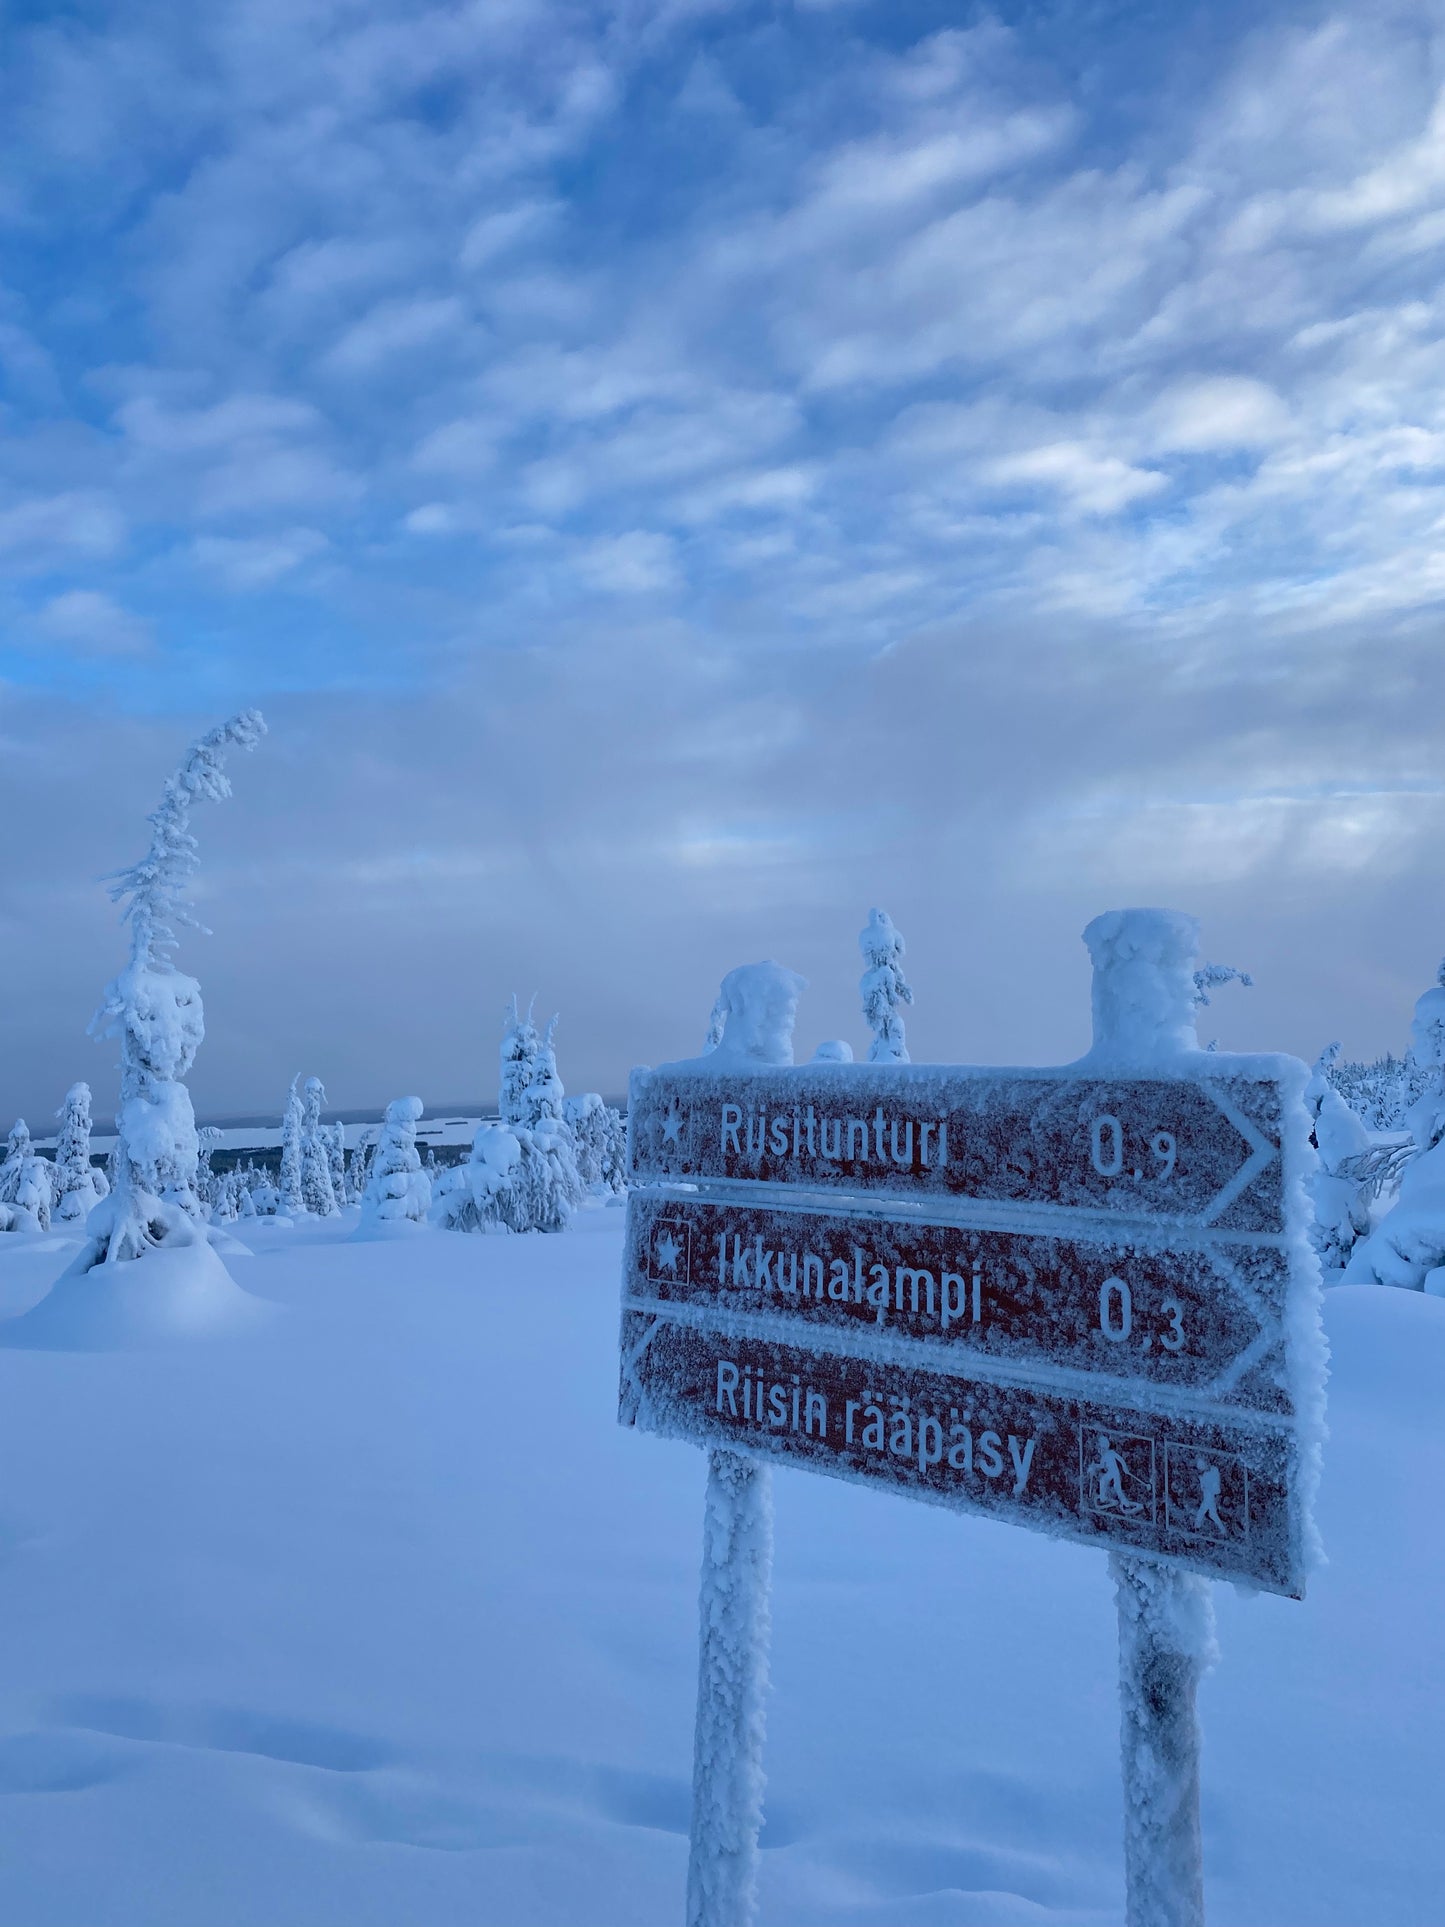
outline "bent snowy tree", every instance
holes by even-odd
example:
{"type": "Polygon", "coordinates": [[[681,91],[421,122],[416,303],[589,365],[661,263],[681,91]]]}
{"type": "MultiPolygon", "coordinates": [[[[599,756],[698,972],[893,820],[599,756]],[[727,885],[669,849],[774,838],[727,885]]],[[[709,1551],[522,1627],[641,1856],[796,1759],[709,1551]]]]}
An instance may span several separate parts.
{"type": "Polygon", "coordinates": [[[189,1243],[200,1235],[205,1216],[196,1189],[198,1142],[192,1106],[184,1081],[205,1033],[199,983],[177,969],[171,956],[180,925],[203,931],[183,893],[198,864],[196,841],[190,831],[190,810],[196,801],[221,801],[231,793],[223,762],[229,748],[252,749],[266,730],[260,711],[246,709],[194,743],[180,767],[167,779],[159,806],[150,817],[153,838],[143,859],[117,875],[110,891],[131,927],[130,961],[106,989],[90,1034],[121,1039],[121,1078],[114,1188],[91,1215],[92,1263],[131,1259],[164,1242],[189,1243]]]}

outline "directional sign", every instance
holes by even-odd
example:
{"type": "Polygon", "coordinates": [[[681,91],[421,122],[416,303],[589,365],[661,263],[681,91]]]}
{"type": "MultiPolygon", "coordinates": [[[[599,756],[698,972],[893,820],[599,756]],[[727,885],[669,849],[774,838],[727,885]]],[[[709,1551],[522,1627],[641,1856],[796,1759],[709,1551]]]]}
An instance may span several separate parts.
{"type": "Polygon", "coordinates": [[[828,1352],[708,1329],[629,1309],[622,1324],[622,1419],[653,1431],[757,1454],[967,1511],[979,1511],[1085,1542],[1104,1541],[1295,1596],[1302,1590],[1290,1519],[1288,1439],[1280,1432],[1182,1412],[1162,1414],[1107,1400],[828,1352]]]}
{"type": "Polygon", "coordinates": [[[1295,1594],[1302,1589],[1305,1532],[1291,1350],[1300,1329],[1291,1309],[1315,1288],[1301,1268],[1308,1125],[1293,1059],[1222,1057],[1191,1062],[1187,1074],[1131,1077],[886,1065],[714,1070],[704,1061],[635,1077],[628,1126],[633,1179],[623,1280],[623,1421],[1113,1545],[1295,1594]]]}
{"type": "Polygon", "coordinates": [[[1156,1242],[1006,1232],[878,1215],[697,1198],[671,1190],[637,1195],[631,1212],[623,1286],[627,1304],[733,1320],[790,1321],[803,1344],[915,1341],[935,1351],[1029,1368],[1059,1368],[1188,1391],[1210,1399],[1272,1414],[1286,1414],[1283,1316],[1289,1274],[1284,1253],[1273,1246],[1201,1240],[1192,1248],[1161,1249],[1156,1242]]]}
{"type": "Polygon", "coordinates": [[[812,1065],[762,1075],[678,1067],[640,1077],[630,1109],[630,1151],[634,1181],[725,1180],[868,1193],[879,1191],[1097,1211],[1136,1218],[1165,1218],[1222,1230],[1276,1234],[1284,1231],[1279,1086],[1270,1075],[1246,1075],[1221,1056],[1219,1074],[1205,1079],[1110,1079],[1023,1070],[981,1071],[926,1067],[812,1065]]]}

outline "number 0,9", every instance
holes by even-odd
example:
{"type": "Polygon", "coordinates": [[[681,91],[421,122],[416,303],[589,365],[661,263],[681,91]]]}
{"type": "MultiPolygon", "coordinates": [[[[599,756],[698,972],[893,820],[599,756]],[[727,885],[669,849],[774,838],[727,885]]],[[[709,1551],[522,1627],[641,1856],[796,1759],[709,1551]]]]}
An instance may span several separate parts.
{"type": "MultiPolygon", "coordinates": [[[[1112,1178],[1120,1175],[1124,1165],[1124,1132],[1120,1120],[1113,1114],[1105,1113],[1096,1118],[1091,1125],[1090,1146],[1093,1169],[1102,1176],[1112,1178]]],[[[1177,1161],[1177,1141],[1172,1133],[1160,1129],[1149,1137],[1149,1148],[1159,1168],[1153,1175],[1161,1182],[1167,1182],[1172,1177],[1177,1161]]],[[[1136,1171],[1136,1178],[1142,1174],[1136,1171]]]]}

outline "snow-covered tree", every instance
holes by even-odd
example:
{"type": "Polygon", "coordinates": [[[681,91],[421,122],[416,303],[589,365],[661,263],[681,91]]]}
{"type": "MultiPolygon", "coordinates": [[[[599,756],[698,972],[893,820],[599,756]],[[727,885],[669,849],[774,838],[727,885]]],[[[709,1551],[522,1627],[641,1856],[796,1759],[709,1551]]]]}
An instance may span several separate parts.
{"type": "Polygon", "coordinates": [[[531,1080],[522,1097],[524,1116],[518,1139],[529,1136],[531,1144],[523,1147],[521,1162],[524,1183],[534,1194],[532,1207],[537,1229],[562,1230],[585,1193],[578,1171],[575,1142],[565,1115],[565,1092],[556,1066],[555,1036],[558,1019],[555,1014],[536,1043],[531,1080]],[[555,1199],[543,1194],[554,1188],[558,1195],[555,1199]]]}
{"type": "Polygon", "coordinates": [[[348,1161],[347,1170],[347,1201],[359,1205],[364,1195],[369,1173],[370,1163],[377,1139],[374,1133],[369,1130],[362,1133],[348,1161]]]}
{"type": "Polygon", "coordinates": [[[430,1188],[416,1149],[416,1126],[423,1113],[422,1100],[413,1096],[394,1100],[388,1104],[361,1207],[361,1222],[363,1227],[379,1222],[423,1221],[431,1204],[430,1188]]]}
{"type": "Polygon", "coordinates": [[[530,1228],[523,1224],[514,1179],[522,1155],[518,1136],[507,1126],[483,1124],[476,1132],[468,1161],[444,1172],[437,1181],[430,1220],[439,1227],[464,1232],[500,1232],[530,1228]]]}
{"type": "Polygon", "coordinates": [[[133,1259],[162,1242],[191,1243],[197,1238],[204,1214],[195,1187],[197,1143],[193,1109],[184,1081],[204,1034],[203,1008],[197,980],[177,970],[172,957],[178,925],[201,929],[184,895],[199,858],[189,819],[193,804],[230,795],[223,762],[229,748],[252,749],[266,728],[259,712],[247,709],[198,740],[165,785],[160,804],[150,817],[152,840],[145,857],[115,878],[110,895],[123,902],[132,937],[129,962],[107,988],[91,1034],[121,1040],[121,1082],[115,1179],[110,1195],[97,1206],[89,1228],[95,1240],[93,1263],[133,1259]]]}
{"type": "Polygon", "coordinates": [[[333,1198],[339,1210],[348,1202],[346,1184],[345,1159],[345,1126],[337,1119],[326,1131],[325,1138],[333,1198]]]}
{"type": "Polygon", "coordinates": [[[817,1063],[851,1063],[855,1060],[852,1047],[846,1040],[831,1039],[820,1042],[813,1055],[813,1061],[817,1063]]]}
{"type": "Polygon", "coordinates": [[[869,1062],[909,1062],[903,1017],[899,1014],[899,1005],[913,1005],[913,993],[901,970],[906,944],[885,911],[874,908],[858,942],[866,967],[860,982],[864,1017],[874,1035],[868,1058],[869,1062]]]}
{"type": "Polygon", "coordinates": [[[235,1172],[216,1174],[213,1187],[210,1220],[214,1224],[227,1224],[235,1221],[240,1213],[239,1197],[241,1189],[235,1172]]]}
{"type": "Polygon", "coordinates": [[[54,1200],[51,1217],[60,1222],[83,1224],[94,1206],[108,1193],[109,1185],[103,1171],[91,1163],[91,1090],[83,1080],[71,1086],[57,1115],[60,1123],[53,1174],[54,1200]]]}
{"type": "Polygon", "coordinates": [[[1325,1276],[1345,1268],[1358,1240],[1369,1232],[1371,1218],[1369,1192],[1363,1169],[1371,1148],[1370,1135],[1330,1081],[1329,1070],[1341,1047],[1334,1043],[1318,1058],[1305,1092],[1305,1102],[1312,1119],[1312,1136],[1320,1162],[1309,1183],[1315,1212],[1311,1235],[1325,1276]]]}
{"type": "Polygon", "coordinates": [[[26,1121],[18,1118],[9,1135],[5,1159],[0,1166],[0,1203],[11,1207],[10,1229],[48,1230],[50,1223],[52,1196],[51,1164],[35,1153],[26,1121]]]}
{"type": "Polygon", "coordinates": [[[282,1145],[278,1182],[282,1210],[292,1217],[301,1215],[306,1209],[303,1181],[302,1147],[305,1119],[305,1104],[298,1088],[300,1077],[299,1071],[291,1082],[283,1114],[282,1127],[282,1145]]]}
{"type": "Polygon", "coordinates": [[[619,1195],[626,1188],[625,1120],[595,1092],[564,1098],[564,1117],[571,1131],[577,1170],[584,1192],[602,1196],[619,1195]]]}
{"type": "Polygon", "coordinates": [[[304,1209],[316,1216],[334,1216],[340,1208],[332,1187],[329,1133],[320,1116],[325,1100],[324,1087],[319,1077],[310,1076],[305,1083],[300,1139],[301,1187],[304,1209]]]}
{"type": "Polygon", "coordinates": [[[1431,1083],[1434,1074],[1430,1067],[1417,1064],[1409,1053],[1402,1058],[1389,1053],[1370,1062],[1353,1062],[1334,1057],[1327,1070],[1332,1084],[1370,1132],[1393,1132],[1402,1128],[1404,1117],[1431,1083]]]}
{"type": "Polygon", "coordinates": [[[199,1128],[197,1134],[198,1150],[196,1184],[197,1195],[208,1215],[216,1202],[216,1179],[211,1166],[211,1157],[223,1134],[217,1126],[207,1125],[199,1128]]]}
{"type": "Polygon", "coordinates": [[[1398,1200],[1369,1236],[1356,1245],[1344,1273],[1344,1283],[1378,1283],[1419,1290],[1427,1285],[1445,1287],[1445,968],[1443,964],[1436,984],[1417,1000],[1412,1027],[1411,1051],[1416,1064],[1430,1072],[1430,1081],[1403,1120],[1411,1140],[1411,1154],[1400,1179],[1398,1200]]]}
{"type": "Polygon", "coordinates": [[[500,1052],[499,1116],[503,1124],[527,1126],[530,1113],[529,1090],[533,1081],[540,1040],[533,1021],[531,1004],[525,1017],[520,1016],[515,994],[506,1013],[500,1052]]]}
{"type": "Polygon", "coordinates": [[[280,1215],[282,1210],[281,1194],[265,1171],[253,1173],[256,1181],[249,1185],[247,1194],[250,1198],[254,1215],[265,1217],[274,1217],[280,1215]]]}

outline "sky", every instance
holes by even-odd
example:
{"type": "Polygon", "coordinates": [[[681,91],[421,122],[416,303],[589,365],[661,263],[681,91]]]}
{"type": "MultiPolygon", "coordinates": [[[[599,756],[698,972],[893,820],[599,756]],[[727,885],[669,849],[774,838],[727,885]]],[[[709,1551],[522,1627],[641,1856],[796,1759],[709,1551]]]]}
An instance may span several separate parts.
{"type": "Polygon", "coordinates": [[[1202,1014],[1223,1048],[1397,1050],[1444,950],[1441,608],[1445,592],[1445,22],[1435,5],[1046,0],[991,9],[923,0],[449,0],[126,0],[124,5],[0,0],[0,1011],[0,1106],[40,1126],[78,1076],[112,1103],[115,1052],[85,1029],[125,942],[102,878],[140,855],[159,787],[192,738],[237,707],[260,705],[271,733],[197,822],[206,937],[187,935],[178,960],[202,981],[209,1031],[190,1083],[201,1114],[278,1109],[294,1071],[320,1074],[337,1106],[491,1099],[502,1006],[513,989],[553,1011],[566,1085],[621,1091],[629,1065],[693,1053],[724,970],[769,955],[806,975],[799,1049],[840,1034],[862,1049],[856,935],[877,903],[908,938],[916,1059],[1065,1062],[1089,1042],[1084,923],[1104,908],[1156,902],[1200,916],[1206,956],[1253,972],[1202,1014]]]}

